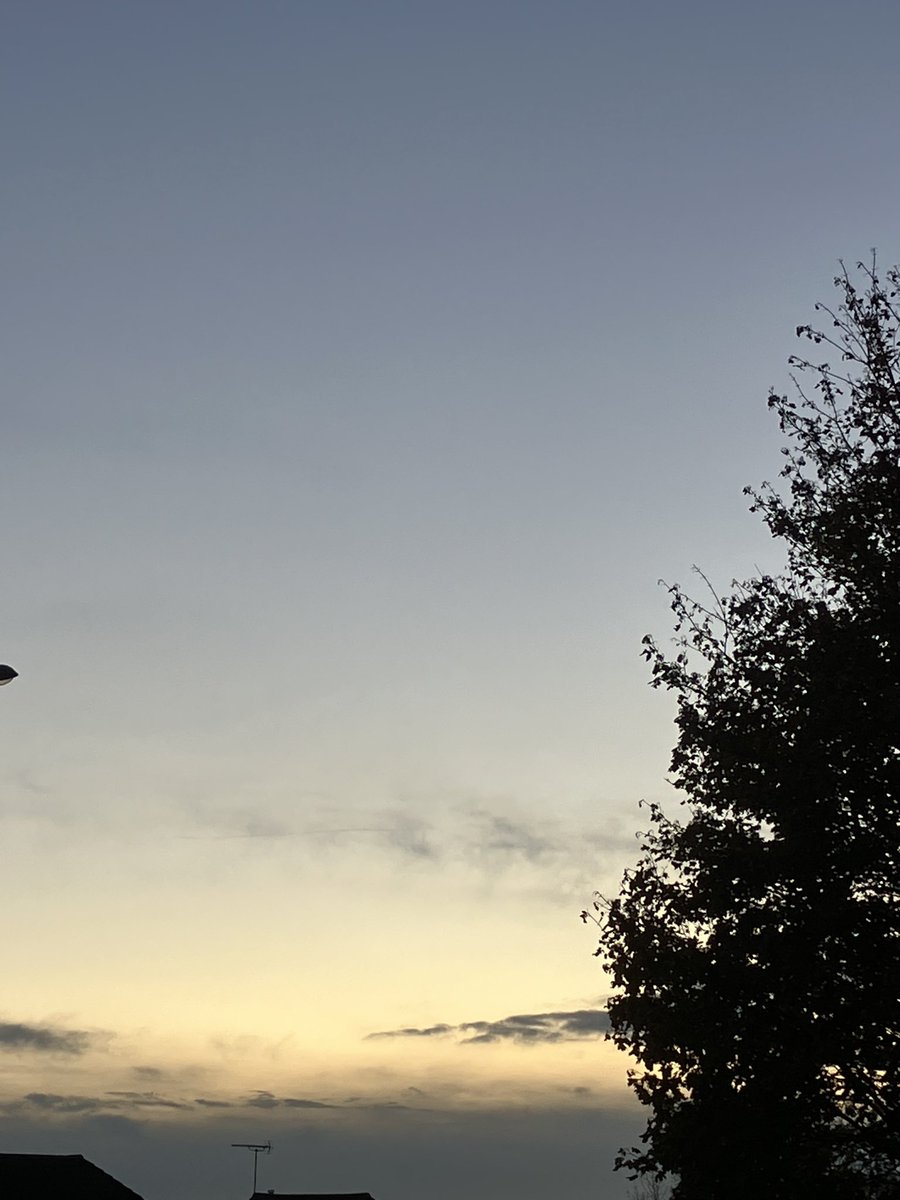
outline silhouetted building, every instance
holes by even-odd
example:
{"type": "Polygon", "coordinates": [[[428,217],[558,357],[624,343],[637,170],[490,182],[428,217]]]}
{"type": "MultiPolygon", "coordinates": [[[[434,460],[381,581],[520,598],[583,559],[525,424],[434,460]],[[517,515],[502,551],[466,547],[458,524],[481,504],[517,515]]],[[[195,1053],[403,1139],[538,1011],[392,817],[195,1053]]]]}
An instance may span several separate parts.
{"type": "Polygon", "coordinates": [[[277,1193],[273,1191],[263,1192],[255,1192],[250,1200],[375,1200],[368,1192],[362,1193],[277,1193]]]}
{"type": "Polygon", "coordinates": [[[80,1155],[0,1154],[0,1196],[5,1200],[143,1200],[138,1194],[109,1175],[80,1155]]]}

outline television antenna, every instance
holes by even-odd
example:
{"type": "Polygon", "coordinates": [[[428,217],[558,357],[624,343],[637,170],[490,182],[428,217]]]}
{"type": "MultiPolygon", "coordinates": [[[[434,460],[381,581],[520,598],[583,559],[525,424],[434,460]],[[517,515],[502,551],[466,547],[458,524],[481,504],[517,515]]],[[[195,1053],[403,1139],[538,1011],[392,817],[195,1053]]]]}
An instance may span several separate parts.
{"type": "Polygon", "coordinates": [[[253,1194],[256,1195],[257,1191],[257,1171],[258,1157],[260,1153],[270,1154],[272,1149],[271,1142],[263,1144],[232,1143],[232,1148],[245,1148],[252,1152],[254,1157],[253,1168],[253,1194]]]}

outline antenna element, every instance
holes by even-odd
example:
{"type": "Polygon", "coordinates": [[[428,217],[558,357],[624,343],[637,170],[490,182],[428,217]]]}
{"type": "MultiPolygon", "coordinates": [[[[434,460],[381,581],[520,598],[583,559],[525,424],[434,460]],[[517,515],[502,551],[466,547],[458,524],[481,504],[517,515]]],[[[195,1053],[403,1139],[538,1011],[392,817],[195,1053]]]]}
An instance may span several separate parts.
{"type": "Polygon", "coordinates": [[[254,1157],[253,1168],[253,1194],[256,1195],[257,1191],[257,1169],[258,1155],[261,1153],[270,1154],[272,1147],[270,1141],[264,1144],[231,1143],[233,1148],[245,1148],[251,1151],[254,1157]]]}

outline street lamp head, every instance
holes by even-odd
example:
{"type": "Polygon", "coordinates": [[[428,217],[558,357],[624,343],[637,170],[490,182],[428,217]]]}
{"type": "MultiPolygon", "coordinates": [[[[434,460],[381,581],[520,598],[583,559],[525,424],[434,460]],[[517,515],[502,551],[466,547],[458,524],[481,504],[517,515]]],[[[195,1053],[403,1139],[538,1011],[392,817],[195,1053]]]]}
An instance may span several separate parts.
{"type": "Polygon", "coordinates": [[[8,665],[0,664],[0,686],[7,684],[17,677],[18,672],[8,665]]]}

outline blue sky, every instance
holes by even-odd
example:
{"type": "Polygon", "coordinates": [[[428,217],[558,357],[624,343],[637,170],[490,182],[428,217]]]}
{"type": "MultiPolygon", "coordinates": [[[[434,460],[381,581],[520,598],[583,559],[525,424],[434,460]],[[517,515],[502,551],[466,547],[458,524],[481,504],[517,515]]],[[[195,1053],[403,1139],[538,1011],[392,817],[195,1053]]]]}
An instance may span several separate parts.
{"type": "Polygon", "coordinates": [[[639,639],[670,628],[661,579],[686,581],[695,562],[720,586],[781,560],[747,510],[741,487],[777,475],[779,436],[764,408],[768,387],[787,388],[793,330],[829,292],[838,257],[897,259],[898,131],[894,60],[900,25],[895,5],[521,2],[27,2],[5,4],[0,66],[2,189],[4,655],[22,675],[3,695],[2,839],[7,979],[0,1025],[1,1148],[82,1151],[151,1200],[242,1196],[227,1144],[270,1137],[282,1147],[266,1187],[367,1187],[380,1200],[411,1200],[437,1163],[432,1200],[517,1198],[622,1196],[608,1158],[639,1126],[623,1086],[625,1063],[571,1022],[527,1044],[511,1036],[471,1045],[450,1031],[467,1023],[600,1009],[606,988],[576,915],[594,886],[610,889],[634,854],[639,798],[665,798],[672,706],[648,687],[639,639]],[[412,1137],[427,1149],[415,1180],[402,1166],[412,1137]],[[440,1034],[367,1040],[371,1032],[442,1027],[440,1034]]]}

